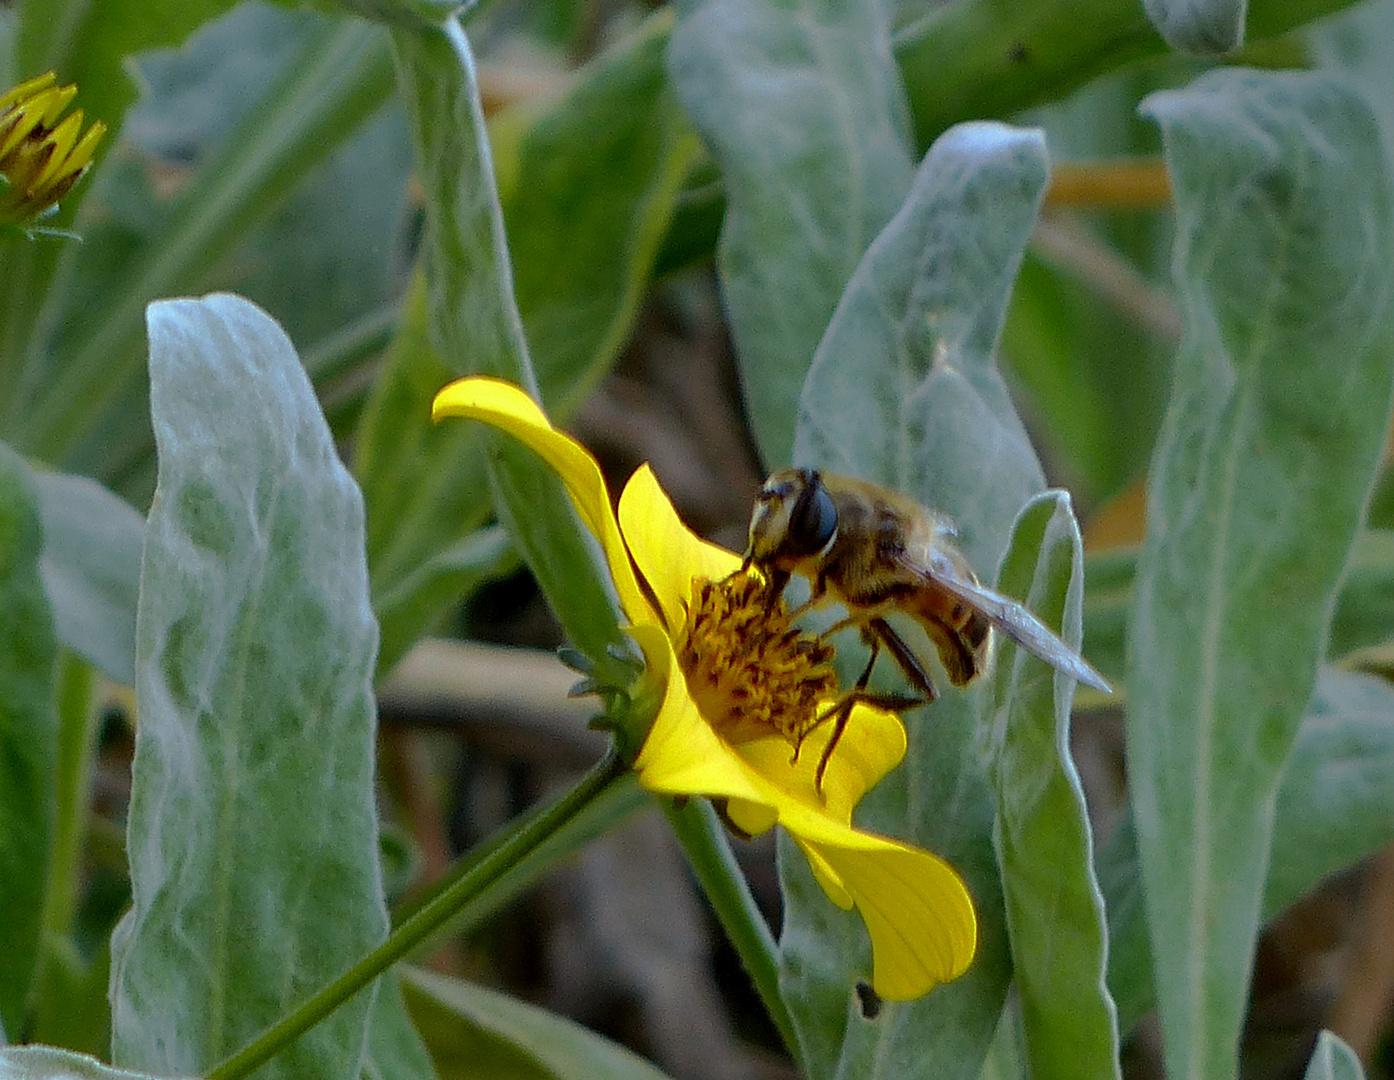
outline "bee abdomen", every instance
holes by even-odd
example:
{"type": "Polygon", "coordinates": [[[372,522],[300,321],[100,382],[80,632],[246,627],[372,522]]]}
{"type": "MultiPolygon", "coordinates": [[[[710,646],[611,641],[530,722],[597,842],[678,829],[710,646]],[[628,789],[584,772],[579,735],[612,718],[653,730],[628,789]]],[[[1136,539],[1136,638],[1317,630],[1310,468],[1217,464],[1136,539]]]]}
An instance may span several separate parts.
{"type": "Polygon", "coordinates": [[[936,648],[951,683],[963,687],[987,669],[992,624],[976,611],[956,598],[940,592],[926,590],[921,595],[915,613],[936,648]]]}

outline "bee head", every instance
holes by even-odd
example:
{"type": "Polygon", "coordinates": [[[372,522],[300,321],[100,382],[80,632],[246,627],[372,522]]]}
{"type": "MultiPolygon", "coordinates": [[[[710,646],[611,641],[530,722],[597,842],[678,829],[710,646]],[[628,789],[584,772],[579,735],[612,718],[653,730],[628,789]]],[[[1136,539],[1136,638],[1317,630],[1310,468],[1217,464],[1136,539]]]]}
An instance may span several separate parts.
{"type": "Polygon", "coordinates": [[[789,469],[774,474],[766,481],[756,499],[751,518],[745,564],[791,570],[800,562],[823,551],[834,539],[838,522],[837,510],[817,470],[789,469]]]}

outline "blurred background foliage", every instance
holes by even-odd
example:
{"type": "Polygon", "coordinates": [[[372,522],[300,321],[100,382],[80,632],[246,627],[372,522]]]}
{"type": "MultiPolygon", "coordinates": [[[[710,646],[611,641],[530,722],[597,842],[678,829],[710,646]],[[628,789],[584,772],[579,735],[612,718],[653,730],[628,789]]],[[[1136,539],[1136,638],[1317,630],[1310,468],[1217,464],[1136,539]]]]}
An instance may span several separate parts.
{"type": "MultiPolygon", "coordinates": [[[[266,308],[293,340],[367,497],[373,602],[382,625],[383,783],[391,895],[409,897],[463,850],[595,756],[587,705],[564,701],[570,676],[542,652],[561,643],[561,632],[492,516],[474,435],[429,429],[424,404],[451,373],[426,341],[426,305],[417,276],[424,199],[386,31],[327,2],[306,6],[217,0],[27,0],[0,5],[0,83],[52,69],[80,86],[79,106],[110,127],[94,173],[64,201],[60,222],[83,242],[0,240],[0,433],[38,472],[58,638],[111,682],[76,910],[26,1036],[102,1053],[106,937],[127,900],[121,826],[129,783],[128,685],[140,531],[155,480],[145,363],[145,304],[160,297],[235,290],[266,308]]],[[[721,174],[679,108],[663,59],[674,13],[632,0],[483,0],[465,17],[480,73],[521,315],[547,410],[597,452],[614,482],[649,460],[689,524],[729,546],[740,548],[750,500],[766,469],[746,420],[713,265],[725,204],[721,174]]],[[[1157,128],[1137,115],[1139,100],[1219,64],[1169,53],[1137,4],[1109,0],[1021,5],[907,0],[893,6],[894,45],[920,151],[955,121],[994,117],[1045,129],[1053,180],[1011,300],[999,360],[1052,483],[1071,489],[1086,527],[1085,653],[1109,676],[1121,675],[1135,548],[1143,534],[1142,482],[1169,391],[1181,324],[1169,276],[1173,230],[1157,128]]],[[[718,939],[662,826],[643,817],[438,953],[431,966],[506,987],[621,1038],[679,1077],[790,1075],[736,962],[718,939]]],[[[1334,878],[1272,922],[1261,944],[1245,1051],[1246,1076],[1296,1076],[1321,1025],[1345,1035],[1376,1075],[1386,1075],[1394,964],[1367,945],[1394,932],[1394,859],[1386,853],[1334,878]]],[[[1337,69],[1355,81],[1394,143],[1394,2],[1254,1],[1246,46],[1222,63],[1337,69]]],[[[1394,669],[1394,479],[1384,470],[1335,617],[1327,660],[1384,675],[1394,669]]],[[[1108,838],[1122,802],[1122,740],[1116,710],[1082,714],[1075,738],[1098,836],[1108,838]]],[[[752,845],[741,854],[772,920],[780,916],[770,845],[752,845]]],[[[1125,1052],[1129,1076],[1158,1074],[1157,1031],[1142,1022],[1125,1052]]],[[[429,1042],[440,999],[409,986],[429,1042]]],[[[437,1034],[438,1066],[450,1076],[448,1035],[437,1034]]]]}

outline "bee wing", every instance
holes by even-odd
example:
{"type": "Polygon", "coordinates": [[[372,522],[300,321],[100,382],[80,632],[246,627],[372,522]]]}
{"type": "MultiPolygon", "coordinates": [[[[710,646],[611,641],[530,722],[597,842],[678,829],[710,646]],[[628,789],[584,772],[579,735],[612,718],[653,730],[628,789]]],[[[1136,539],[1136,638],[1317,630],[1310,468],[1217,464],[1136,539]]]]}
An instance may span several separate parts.
{"type": "Polygon", "coordinates": [[[983,585],[967,580],[955,570],[950,560],[941,555],[929,559],[930,569],[929,578],[933,585],[973,607],[1017,644],[1062,672],[1095,689],[1111,694],[1112,688],[1092,666],[1064,642],[1025,606],[983,585]]]}

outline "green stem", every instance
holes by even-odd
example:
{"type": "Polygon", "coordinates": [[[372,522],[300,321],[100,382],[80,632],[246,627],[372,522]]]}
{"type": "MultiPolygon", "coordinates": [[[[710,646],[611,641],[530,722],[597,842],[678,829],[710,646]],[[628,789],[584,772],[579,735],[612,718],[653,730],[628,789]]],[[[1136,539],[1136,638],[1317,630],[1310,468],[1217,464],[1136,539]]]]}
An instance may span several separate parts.
{"type": "Polygon", "coordinates": [[[516,867],[533,851],[569,824],[580,812],[626,774],[627,767],[618,755],[611,752],[564,796],[525,823],[518,832],[477,861],[470,870],[394,930],[387,940],[245,1047],[207,1073],[207,1080],[242,1080],[337,1009],[427,939],[495,881],[516,867]]]}
{"type": "Polygon", "coordinates": [[[790,1012],[779,988],[779,961],[776,943],[737,864],[725,831],[706,799],[690,799],[680,810],[673,800],[662,800],[665,810],[692,867],[723,928],[736,949],[761,1000],[803,1076],[808,1074],[790,1012]]]}
{"type": "MultiPolygon", "coordinates": [[[[451,922],[451,933],[463,933],[475,927],[536,883],[547,870],[621,824],[640,810],[651,805],[651,796],[640,787],[632,771],[610,786],[508,871],[492,882],[486,895],[479,896],[451,922]]],[[[475,846],[467,859],[462,860],[422,893],[400,904],[392,913],[394,924],[403,925],[464,876],[473,872],[475,865],[509,840],[513,832],[529,827],[534,818],[549,811],[550,807],[540,807],[514,822],[506,835],[488,838],[475,846]]]]}

